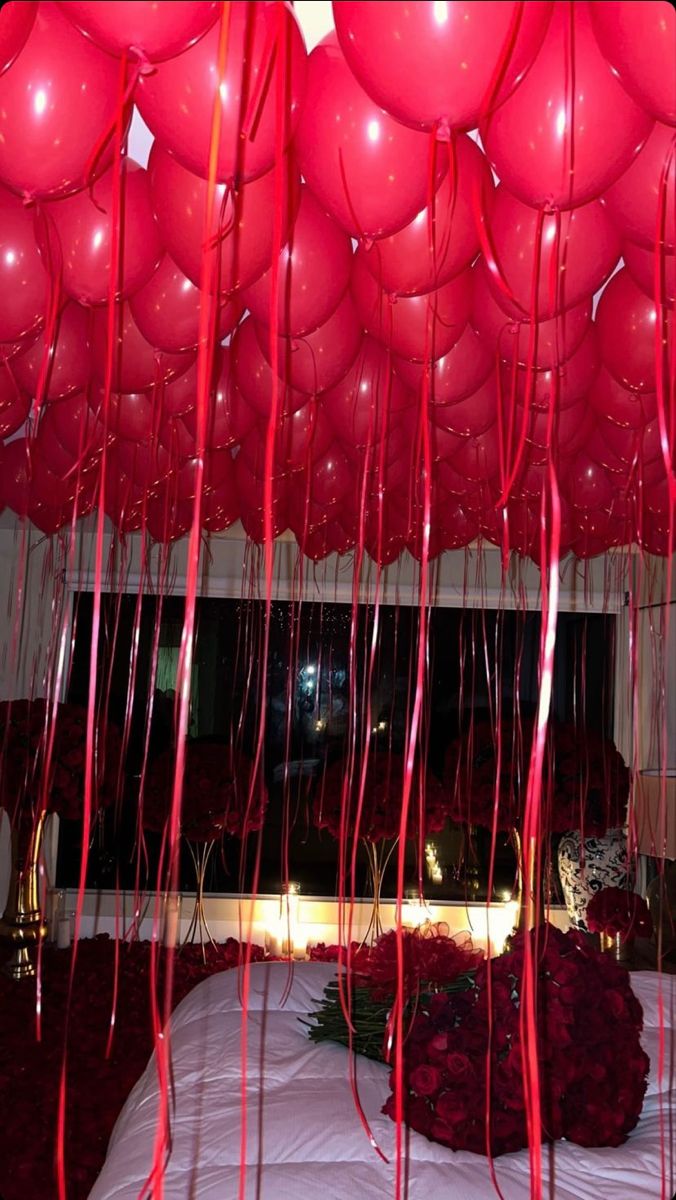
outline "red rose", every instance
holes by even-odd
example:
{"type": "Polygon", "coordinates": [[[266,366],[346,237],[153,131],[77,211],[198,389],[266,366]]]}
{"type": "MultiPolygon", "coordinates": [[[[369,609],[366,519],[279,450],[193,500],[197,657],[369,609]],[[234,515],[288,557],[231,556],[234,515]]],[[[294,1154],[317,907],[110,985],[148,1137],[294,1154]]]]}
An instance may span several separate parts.
{"type": "Polygon", "coordinates": [[[438,1090],[441,1084],[441,1074],[439,1070],[431,1066],[419,1065],[411,1073],[409,1081],[411,1089],[419,1096],[430,1096],[438,1090]]]}

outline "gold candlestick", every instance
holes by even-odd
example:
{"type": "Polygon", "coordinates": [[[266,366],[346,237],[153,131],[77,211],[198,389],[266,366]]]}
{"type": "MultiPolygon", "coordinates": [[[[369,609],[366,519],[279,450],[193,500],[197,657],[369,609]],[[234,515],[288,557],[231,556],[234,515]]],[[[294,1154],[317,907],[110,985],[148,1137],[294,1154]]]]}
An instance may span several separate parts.
{"type": "Polygon", "coordinates": [[[2,968],[13,980],[35,976],[35,970],[30,951],[47,933],[40,908],[39,887],[39,859],[46,816],[43,812],[30,836],[27,853],[22,857],[18,830],[12,830],[11,848],[12,862],[9,889],[5,911],[0,922],[0,942],[10,947],[13,952],[2,968]]]}

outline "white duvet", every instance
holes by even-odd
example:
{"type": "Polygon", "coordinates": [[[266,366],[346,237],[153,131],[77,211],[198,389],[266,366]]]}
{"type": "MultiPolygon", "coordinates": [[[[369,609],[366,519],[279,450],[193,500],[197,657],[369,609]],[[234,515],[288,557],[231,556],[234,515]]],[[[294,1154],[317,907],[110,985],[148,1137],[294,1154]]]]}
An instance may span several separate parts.
{"type": "MultiPolygon", "coordinates": [[[[387,1165],[376,1155],[358,1120],[348,1079],[348,1054],[340,1045],[310,1043],[298,1018],[308,1013],[336,970],[320,963],[295,964],[291,979],[286,963],[253,965],[247,1025],[248,1065],[246,1084],[248,1126],[244,1194],[240,1196],[241,1077],[241,1011],[236,970],[215,975],[195,988],[179,1005],[171,1022],[175,1099],[172,1126],[173,1145],[164,1180],[165,1200],[387,1200],[395,1195],[395,1125],[379,1111],[389,1091],[387,1067],[358,1058],[359,1095],[375,1137],[389,1160],[387,1165]]],[[[543,1200],[671,1200],[675,1185],[674,1141],[676,1098],[672,1041],[666,1031],[664,1073],[659,1079],[658,975],[636,972],[631,982],[644,1007],[645,1029],[642,1041],[651,1061],[649,1086],[641,1120],[626,1144],[617,1149],[586,1149],[563,1142],[542,1150],[545,1180],[543,1200]]],[[[89,1200],[137,1200],[151,1165],[158,1103],[157,1078],[153,1059],[132,1091],[113,1131],[107,1159],[89,1200]]],[[[407,1139],[407,1200],[486,1200],[495,1196],[486,1159],[467,1152],[454,1153],[412,1132],[407,1139]]],[[[523,1151],[495,1160],[497,1177],[504,1200],[531,1200],[528,1153],[523,1151]]],[[[662,978],[665,1020],[669,1022],[676,998],[676,978],[662,978]]]]}

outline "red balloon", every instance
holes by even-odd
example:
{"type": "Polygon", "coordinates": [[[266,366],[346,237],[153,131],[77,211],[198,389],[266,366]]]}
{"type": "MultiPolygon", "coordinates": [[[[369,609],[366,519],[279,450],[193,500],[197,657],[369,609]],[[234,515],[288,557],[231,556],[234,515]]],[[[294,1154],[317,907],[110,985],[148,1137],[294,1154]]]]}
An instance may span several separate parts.
{"type": "Polygon", "coordinates": [[[480,129],[487,155],[502,183],[527,204],[568,209],[597,198],[628,166],[650,132],[652,119],[629,98],[597,47],[587,3],[559,3],[554,6],[551,21],[541,49],[530,71],[512,96],[487,119],[480,129]]]}
{"type": "Polygon", "coordinates": [[[669,521],[660,516],[656,516],[652,514],[646,514],[640,533],[640,542],[643,548],[650,554],[661,557],[668,557],[676,551],[676,524],[672,521],[670,529],[669,521]]]}
{"type": "Polygon", "coordinates": [[[391,347],[396,354],[414,361],[436,360],[448,353],[459,339],[469,319],[471,295],[471,271],[466,270],[435,291],[424,295],[391,297],[383,291],[365,264],[363,253],[359,250],[355,256],[352,275],[351,290],[362,323],[369,333],[391,347]]]}
{"type": "Polygon", "coordinates": [[[474,483],[492,479],[497,476],[500,468],[499,444],[496,425],[478,436],[460,440],[461,444],[454,455],[453,464],[457,471],[466,479],[474,483]]]}
{"type": "MultiPolygon", "coordinates": [[[[206,446],[214,450],[226,448],[243,440],[256,425],[256,413],[245,401],[234,380],[232,355],[229,347],[220,347],[214,366],[214,383],[212,389],[207,417],[206,446]]],[[[197,410],[193,407],[182,414],[184,424],[193,438],[197,439],[197,410]]]]}
{"type": "Polygon", "coordinates": [[[150,497],[147,504],[147,528],[151,538],[160,543],[167,543],[185,537],[193,523],[193,504],[176,500],[175,491],[169,482],[161,486],[157,494],[150,497]]]}
{"type": "MultiPolygon", "coordinates": [[[[552,446],[558,453],[571,454],[583,444],[593,425],[593,419],[588,409],[586,398],[582,398],[573,405],[555,415],[552,432],[552,446]]],[[[533,410],[530,414],[528,430],[528,439],[532,446],[544,450],[549,446],[549,413],[533,410]]],[[[520,431],[522,412],[516,414],[516,430],[520,431]]]]}
{"type": "MultiPolygon", "coordinates": [[[[301,338],[278,338],[278,367],[280,378],[285,379],[292,388],[310,395],[325,391],[336,383],[344,376],[356,357],[362,338],[362,330],[351,298],[348,292],[329,319],[316,330],[301,338]]],[[[270,334],[266,326],[253,323],[259,346],[267,361],[271,363],[270,334]]]]}
{"type": "MultiPolygon", "coordinates": [[[[275,455],[282,468],[292,471],[297,471],[307,467],[310,458],[319,459],[329,450],[333,441],[333,432],[323,412],[314,398],[302,408],[290,414],[283,416],[276,431],[275,442],[275,455]]],[[[263,437],[267,436],[267,430],[263,429],[263,437]]]]}
{"type": "MultiPolygon", "coordinates": [[[[45,399],[51,401],[69,396],[85,388],[89,381],[91,366],[90,313],[75,302],[68,302],[58,317],[53,344],[50,348],[48,373],[46,377],[45,399]]],[[[17,356],[13,363],[14,372],[21,387],[35,398],[46,349],[45,332],[43,331],[27,351],[17,356]]]]}
{"type": "Polygon", "coordinates": [[[589,402],[597,415],[620,426],[635,429],[640,429],[657,414],[657,400],[654,394],[633,392],[624,387],[603,366],[589,391],[589,402]]]}
{"type": "Polygon", "coordinates": [[[415,398],[392,370],[388,353],[379,342],[366,335],[356,359],[345,376],[322,396],[322,407],[335,433],[347,447],[363,447],[376,444],[384,437],[388,438],[399,413],[412,406],[415,398]]]}
{"type": "Polygon", "coordinates": [[[142,528],[145,517],[145,509],[144,492],[133,483],[122,471],[117,469],[110,463],[106,472],[104,505],[106,514],[121,533],[133,532],[142,528]]]}
{"type": "Polygon", "coordinates": [[[637,287],[625,267],[609,281],[600,299],[596,314],[596,321],[603,362],[615,379],[625,387],[638,392],[655,392],[657,385],[656,365],[657,335],[664,345],[673,338],[673,313],[665,312],[664,328],[657,331],[657,312],[655,303],[637,287]]]}
{"type": "MultiPolygon", "coordinates": [[[[272,370],[259,342],[259,337],[269,339],[269,332],[265,326],[258,331],[252,317],[247,317],[238,328],[231,342],[232,368],[234,380],[247,404],[260,417],[269,419],[272,401],[273,377],[272,370]]],[[[305,406],[308,400],[307,393],[289,386],[287,382],[280,380],[278,386],[278,408],[280,412],[291,413],[305,406]]],[[[283,361],[283,347],[286,343],[281,343],[280,367],[283,361]]]]}
{"type": "Polygon", "coordinates": [[[115,442],[114,453],[111,457],[134,485],[144,493],[156,489],[158,485],[168,477],[171,469],[171,460],[165,448],[155,439],[143,444],[133,441],[128,441],[121,438],[115,442]]]}
{"type": "MultiPolygon", "coordinates": [[[[265,538],[265,517],[264,513],[265,493],[264,482],[253,475],[239,453],[235,462],[235,478],[240,511],[240,517],[246,533],[254,542],[263,542],[265,538]]],[[[273,537],[278,537],[288,526],[286,480],[277,477],[273,482],[271,512],[272,531],[273,537]]]]}
{"type": "Polygon", "coordinates": [[[203,528],[210,533],[222,532],[233,524],[239,518],[239,507],[234,481],[214,490],[204,497],[201,512],[203,528]]]}
{"type": "Polygon", "coordinates": [[[464,400],[451,405],[435,405],[431,413],[433,422],[439,427],[462,437],[476,436],[486,431],[495,423],[497,416],[497,393],[494,378],[489,378],[473,395],[464,400]]]}
{"type": "Polygon", "coordinates": [[[331,316],[348,286],[352,259],[352,249],[350,239],[323,210],[306,185],[301,188],[300,204],[288,245],[282,250],[278,267],[277,292],[278,300],[276,317],[271,319],[272,273],[271,268],[246,290],[243,298],[254,319],[269,325],[276,319],[279,333],[289,336],[300,336],[315,329],[331,316]]]}
{"type": "MultiPolygon", "coordinates": [[[[57,246],[50,246],[51,256],[60,253],[64,289],[75,299],[84,304],[103,304],[108,300],[113,273],[115,298],[128,297],[146,283],[159,264],[162,254],[162,247],[152,205],[148,173],[129,158],[123,160],[120,184],[124,215],[119,224],[119,236],[122,242],[121,266],[113,265],[114,197],[114,170],[110,169],[88,190],[46,206],[45,211],[58,237],[57,246]]],[[[52,241],[51,228],[47,238],[52,241]]]]}
{"type": "MultiPolygon", "coordinates": [[[[196,348],[200,338],[200,319],[201,297],[199,288],[193,284],[167,254],[163,258],[155,272],[145,285],[130,298],[130,307],[135,323],[147,341],[157,348],[170,353],[177,353],[196,348]]],[[[241,314],[241,306],[237,300],[229,300],[219,308],[218,318],[217,341],[221,341],[233,331],[241,314]]]]}
{"type": "Polygon", "coordinates": [[[50,404],[44,413],[42,422],[51,425],[58,440],[73,461],[82,461],[96,458],[103,450],[105,438],[104,426],[95,410],[89,403],[86,396],[82,393],[50,404]]]}
{"type": "Polygon", "coordinates": [[[195,457],[197,453],[196,439],[191,433],[182,417],[166,417],[160,424],[158,437],[160,444],[167,450],[173,468],[181,467],[187,460],[195,457]]]}
{"type": "Polygon", "coordinates": [[[505,99],[529,69],[541,45],[550,16],[551,4],[538,2],[525,4],[499,2],[434,4],[428,0],[416,4],[347,2],[333,3],[334,18],[341,47],[354,74],[374,100],[404,124],[423,129],[442,127],[440,136],[448,137],[449,128],[475,128],[480,115],[505,99]]]}
{"type": "Polygon", "coordinates": [[[596,292],[616,265],[620,254],[619,238],[601,203],[597,200],[574,209],[545,216],[538,237],[539,213],[512,196],[501,184],[488,202],[485,219],[490,250],[486,249],[488,278],[498,302],[516,317],[530,319],[533,309],[534,272],[537,268],[537,285],[534,314],[537,320],[550,318],[560,311],[568,309],[596,292]]]}
{"type": "Polygon", "coordinates": [[[625,171],[606,192],[603,198],[611,217],[624,237],[652,251],[657,244],[672,253],[676,247],[676,132],[672,127],[656,123],[642,149],[625,171]]]}
{"type": "Polygon", "coordinates": [[[0,76],[4,73],[12,64],[23,48],[32,29],[38,7],[36,3],[17,2],[19,0],[11,0],[11,2],[3,4],[0,10],[0,76]]]}
{"type": "MultiPolygon", "coordinates": [[[[212,214],[212,236],[205,253],[202,249],[208,198],[208,182],[179,165],[156,141],[151,151],[148,164],[153,201],[163,242],[171,257],[196,287],[201,288],[206,261],[207,278],[212,289],[227,295],[254,282],[271,265],[274,248],[276,197],[276,181],[274,170],[235,191],[221,184],[215,189],[212,214]]],[[[285,160],[283,187],[282,240],[284,245],[297,209],[299,190],[297,171],[285,160]]]]}
{"type": "Polygon", "coordinates": [[[590,10],[593,28],[602,51],[628,92],[643,107],[660,120],[676,125],[676,73],[674,69],[674,47],[676,43],[676,15],[672,6],[664,0],[604,0],[604,3],[590,3],[590,10]]]}
{"type": "Polygon", "coordinates": [[[559,366],[574,354],[588,331],[591,317],[591,300],[584,301],[551,319],[538,322],[533,337],[529,321],[519,321],[505,312],[492,293],[485,264],[481,259],[472,269],[473,283],[472,320],[475,328],[488,343],[496,346],[500,356],[509,362],[515,361],[526,366],[530,360],[533,367],[546,370],[559,366]]]}
{"type": "Polygon", "coordinates": [[[354,486],[354,478],[350,468],[348,459],[338,445],[334,444],[322,457],[315,459],[310,469],[310,493],[313,500],[323,506],[336,505],[346,500],[354,486]]]}
{"type": "Polygon", "coordinates": [[[30,503],[30,464],[29,443],[26,437],[16,439],[4,446],[2,458],[2,480],[3,498],[5,505],[9,507],[19,516],[23,516],[27,514],[30,503]]]}
{"type": "MultiPolygon", "coordinates": [[[[429,402],[435,405],[453,404],[465,399],[477,391],[495,368],[495,357],[490,348],[468,323],[456,343],[448,353],[431,364],[429,391],[429,402]]],[[[427,365],[395,356],[394,363],[396,372],[409,388],[421,391],[427,365]]]]}
{"type": "Polygon", "coordinates": [[[601,368],[601,358],[595,324],[590,323],[578,347],[570,357],[557,368],[544,369],[531,372],[530,377],[526,367],[515,363],[501,363],[502,393],[510,402],[513,396],[518,404],[523,405],[530,392],[530,404],[534,409],[548,411],[551,405],[555,403],[559,410],[567,409],[586,396],[601,368]]]}
{"type": "Polygon", "coordinates": [[[615,493],[606,471],[585,454],[580,452],[572,465],[568,485],[568,493],[570,501],[575,508],[582,509],[598,509],[609,505],[613,500],[615,493]]]}
{"type": "Polygon", "coordinates": [[[676,253],[663,253],[656,264],[655,250],[648,250],[631,242],[625,242],[622,253],[625,264],[634,281],[646,295],[652,298],[659,296],[660,303],[664,306],[673,308],[676,304],[676,253]],[[658,280],[656,280],[656,265],[659,271],[658,280]]]}
{"type": "MultiPolygon", "coordinates": [[[[228,449],[210,452],[205,456],[202,480],[202,495],[207,496],[217,490],[227,488],[234,489],[234,472],[232,456],[228,449]]],[[[198,458],[191,458],[182,464],[175,477],[176,495],[180,501],[194,501],[197,495],[198,467],[198,458]]]]}
{"type": "Polygon", "coordinates": [[[486,158],[473,140],[461,134],[453,143],[449,152],[451,165],[434,197],[432,208],[434,223],[432,246],[430,243],[430,207],[423,209],[408,225],[388,237],[379,238],[362,251],[366,265],[385,291],[402,295],[413,295],[430,292],[446,283],[471,263],[479,248],[479,240],[476,229],[476,212],[493,188],[492,178],[486,158]]]}
{"type": "Polygon", "coordinates": [[[8,362],[0,361],[0,439],[6,438],[22,427],[28,417],[31,406],[31,399],[26,393],[22,392],[13,369],[8,362]]]}
{"type": "Polygon", "coordinates": [[[215,101],[218,95],[221,105],[216,175],[219,182],[249,181],[271,169],[278,151],[277,113],[278,71],[283,70],[284,116],[282,134],[286,146],[294,130],[305,85],[306,55],[302,36],[291,7],[258,2],[244,3],[240,0],[230,5],[227,28],[225,69],[222,76],[219,67],[221,32],[220,22],[188,51],[161,64],[154,73],[141,75],[135,98],[143,119],[160,143],[189,170],[208,179],[215,101]]]}
{"type": "Polygon", "coordinates": [[[109,398],[106,413],[103,388],[94,390],[90,398],[90,407],[112,436],[123,439],[140,443],[149,443],[157,433],[158,410],[154,396],[144,393],[132,393],[128,394],[112,393],[109,398]]]}
{"type": "Polygon", "coordinates": [[[402,126],[369,98],[352,75],[334,34],[329,34],[313,51],[309,58],[307,87],[295,141],[302,175],[325,208],[352,236],[372,238],[391,234],[411,221],[424,207],[427,199],[429,143],[427,138],[402,126]]]}
{"type": "Polygon", "coordinates": [[[83,35],[111,54],[120,55],[125,51],[130,51],[130,57],[158,61],[176,56],[197,41],[216,20],[221,6],[214,0],[173,0],[170,4],[139,0],[108,0],[104,3],[87,0],[58,0],[60,9],[83,35]]]}
{"type": "MultiPolygon", "coordinates": [[[[125,302],[116,306],[114,317],[115,329],[112,380],[113,391],[128,393],[148,391],[161,382],[166,382],[185,373],[195,360],[194,351],[178,354],[167,354],[155,349],[142,335],[133,317],[129,303],[125,302]]],[[[92,359],[94,376],[102,382],[106,379],[108,344],[108,308],[99,308],[92,315],[92,359]]]]}
{"type": "Polygon", "coordinates": [[[23,3],[11,6],[22,9],[36,8],[35,21],[25,46],[9,71],[0,77],[0,180],[20,195],[43,198],[64,195],[85,186],[87,170],[104,134],[112,132],[120,96],[118,63],[82,38],[53,3],[42,2],[38,5],[23,3]]]}
{"type": "Polygon", "coordinates": [[[13,342],[24,337],[42,323],[47,304],[48,281],[36,246],[32,216],[19,199],[0,186],[0,342],[13,342]]]}

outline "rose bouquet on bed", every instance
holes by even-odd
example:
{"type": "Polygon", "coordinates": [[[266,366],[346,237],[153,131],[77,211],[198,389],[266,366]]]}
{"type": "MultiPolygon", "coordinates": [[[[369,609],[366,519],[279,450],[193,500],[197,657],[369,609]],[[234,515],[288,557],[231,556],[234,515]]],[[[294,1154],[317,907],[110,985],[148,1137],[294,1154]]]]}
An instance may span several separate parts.
{"type": "MultiPolygon", "coordinates": [[[[451,941],[432,950],[433,960],[448,957],[448,976],[437,960],[435,983],[424,977],[430,970],[404,972],[403,1110],[405,1123],[420,1133],[451,1148],[496,1156],[528,1146],[527,1104],[521,1003],[527,935],[531,940],[535,977],[537,1055],[543,1140],[564,1138],[586,1146],[615,1146],[622,1143],[638,1120],[644,1098],[649,1062],[640,1045],[642,1011],[623,968],[594,949],[583,935],[575,931],[564,934],[547,924],[530,933],[514,935],[508,952],[492,960],[462,958],[462,949],[451,941]]],[[[314,1041],[330,1038],[392,1065],[391,1037],[398,987],[391,975],[382,979],[376,967],[374,988],[367,955],[362,969],[357,956],[351,976],[345,977],[353,1034],[350,1040],[337,983],[328,988],[309,1031],[314,1041]]],[[[383,1111],[396,1120],[395,1078],[383,1111]]],[[[405,942],[415,964],[415,935],[405,942]]],[[[382,951],[392,964],[392,941],[382,951]]]]}

